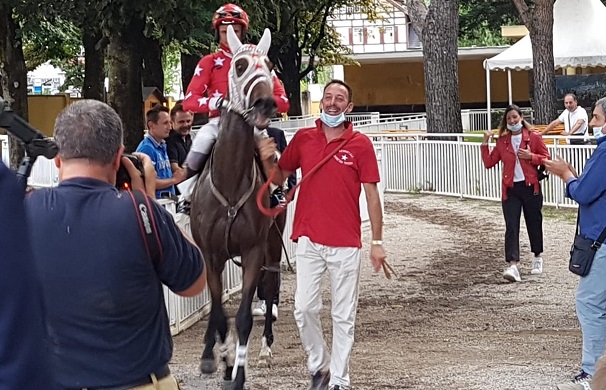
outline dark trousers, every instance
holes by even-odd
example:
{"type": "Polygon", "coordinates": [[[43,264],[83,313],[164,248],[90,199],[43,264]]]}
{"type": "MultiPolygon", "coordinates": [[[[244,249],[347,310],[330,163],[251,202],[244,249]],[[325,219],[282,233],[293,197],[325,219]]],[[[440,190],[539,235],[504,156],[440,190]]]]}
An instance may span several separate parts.
{"type": "Polygon", "coordinates": [[[530,242],[531,251],[535,256],[539,256],[543,251],[542,207],[543,203],[543,197],[540,189],[538,194],[534,194],[534,185],[528,186],[523,182],[516,182],[513,187],[507,189],[507,199],[502,202],[503,213],[506,226],[505,241],[505,259],[507,262],[520,260],[520,236],[519,238],[521,212],[523,211],[530,242]]]}
{"type": "MultiPolygon", "coordinates": [[[[259,300],[265,300],[265,297],[263,283],[263,279],[265,275],[266,271],[261,271],[260,281],[257,287],[257,296],[259,300]]],[[[278,286],[278,291],[274,299],[273,304],[279,305],[279,294],[280,296],[279,290],[281,283],[281,275],[280,273],[279,280],[280,282],[278,286]]],[[[269,306],[268,302],[265,303],[269,306]]]]}

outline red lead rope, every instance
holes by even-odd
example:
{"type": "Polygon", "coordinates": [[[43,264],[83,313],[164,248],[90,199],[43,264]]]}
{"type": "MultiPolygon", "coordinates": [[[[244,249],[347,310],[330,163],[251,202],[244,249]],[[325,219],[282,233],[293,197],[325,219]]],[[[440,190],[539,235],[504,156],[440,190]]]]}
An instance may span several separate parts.
{"type": "Polygon", "coordinates": [[[294,197],[296,191],[306,178],[313,174],[339,152],[350,139],[344,139],[338,146],[333,153],[328,155],[308,172],[286,195],[286,201],[273,208],[268,208],[263,205],[263,199],[265,194],[269,192],[269,187],[273,180],[278,168],[276,164],[272,170],[268,179],[259,190],[256,197],[257,206],[262,214],[270,217],[274,217],[286,210],[287,207],[294,197]]]}

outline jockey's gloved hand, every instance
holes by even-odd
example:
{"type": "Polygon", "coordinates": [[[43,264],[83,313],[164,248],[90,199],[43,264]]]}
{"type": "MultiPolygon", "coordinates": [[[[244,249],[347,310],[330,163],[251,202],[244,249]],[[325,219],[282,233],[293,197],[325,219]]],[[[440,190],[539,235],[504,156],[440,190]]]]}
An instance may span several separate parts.
{"type": "Polygon", "coordinates": [[[223,97],[213,97],[212,99],[211,97],[209,104],[209,108],[212,110],[216,110],[221,109],[223,105],[224,99],[223,97]]]}

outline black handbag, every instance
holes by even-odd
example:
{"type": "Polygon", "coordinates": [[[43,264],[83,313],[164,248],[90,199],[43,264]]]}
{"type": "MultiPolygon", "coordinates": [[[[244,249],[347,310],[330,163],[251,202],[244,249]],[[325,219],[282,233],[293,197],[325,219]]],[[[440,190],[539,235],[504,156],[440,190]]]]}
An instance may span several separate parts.
{"type": "Polygon", "coordinates": [[[589,239],[580,235],[579,216],[577,216],[577,228],[573,244],[570,251],[569,270],[573,273],[582,277],[587,276],[589,273],[596,253],[606,238],[606,227],[601,233],[597,240],[589,239]]]}

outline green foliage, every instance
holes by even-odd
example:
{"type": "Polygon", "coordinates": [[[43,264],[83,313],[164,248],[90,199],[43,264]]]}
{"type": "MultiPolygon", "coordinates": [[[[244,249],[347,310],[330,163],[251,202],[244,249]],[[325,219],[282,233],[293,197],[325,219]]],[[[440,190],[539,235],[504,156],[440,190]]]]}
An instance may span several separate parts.
{"type": "Polygon", "coordinates": [[[522,24],[517,10],[512,0],[460,0],[459,42],[459,46],[491,46],[506,45],[510,43],[506,38],[501,37],[501,26],[522,24]]]}
{"type": "Polygon", "coordinates": [[[81,91],[83,87],[85,74],[84,63],[78,60],[78,58],[74,58],[67,60],[51,61],[51,65],[61,68],[65,73],[65,80],[63,85],[59,88],[62,93],[71,87],[75,88],[81,91]]]}
{"type": "Polygon", "coordinates": [[[177,85],[180,83],[180,74],[177,69],[179,65],[180,59],[180,55],[179,46],[176,44],[171,44],[164,49],[163,54],[162,62],[164,73],[164,94],[167,95],[176,92],[172,86],[177,85]]]}

